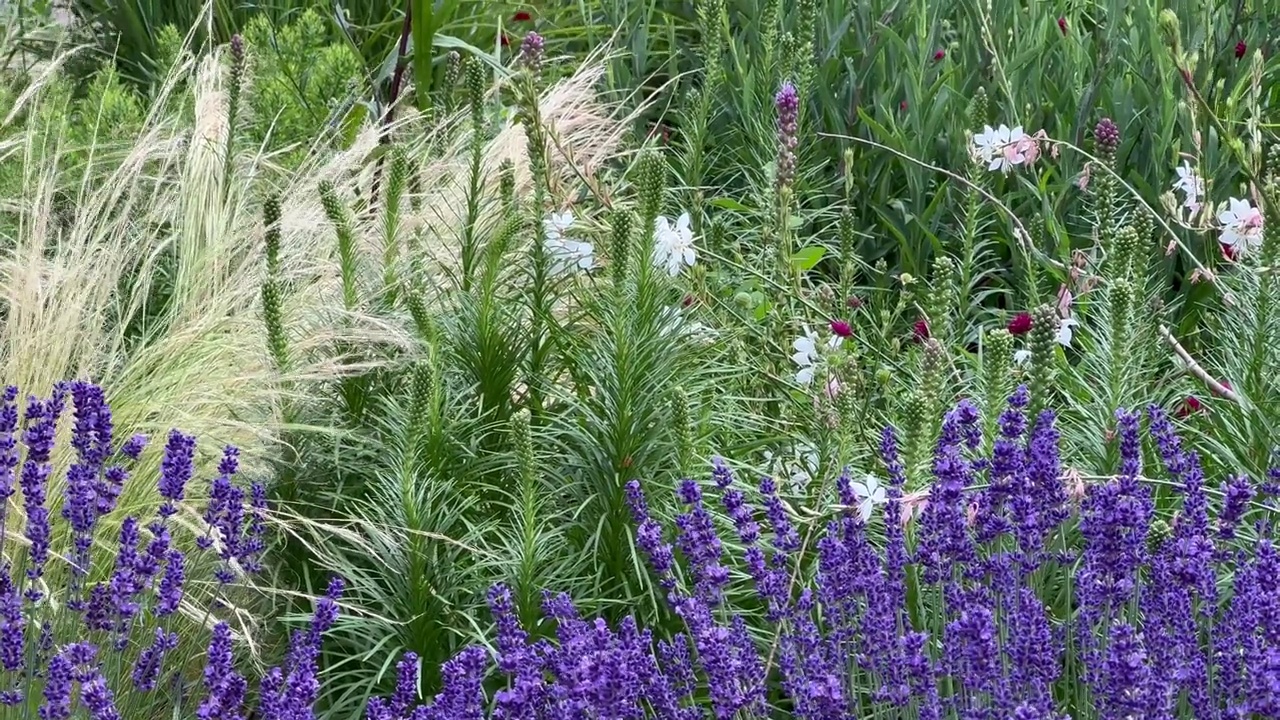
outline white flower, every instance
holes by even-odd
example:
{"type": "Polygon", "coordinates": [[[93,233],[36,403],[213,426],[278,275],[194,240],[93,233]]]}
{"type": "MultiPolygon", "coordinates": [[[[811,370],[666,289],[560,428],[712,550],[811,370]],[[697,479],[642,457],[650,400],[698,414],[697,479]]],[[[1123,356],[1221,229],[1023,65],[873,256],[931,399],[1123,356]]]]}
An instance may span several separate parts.
{"type": "Polygon", "coordinates": [[[1074,318],[1063,318],[1060,322],[1056,338],[1057,342],[1065,347],[1069,347],[1073,337],[1073,327],[1080,323],[1074,318]]]}
{"type": "MultiPolygon", "coordinates": [[[[804,329],[805,335],[794,340],[792,360],[799,368],[795,376],[798,383],[806,386],[812,382],[814,373],[821,358],[819,351],[817,335],[807,327],[804,329]]],[[[844,338],[833,334],[824,345],[830,350],[834,350],[839,347],[844,338]]]]}
{"type": "Polygon", "coordinates": [[[573,226],[574,218],[570,210],[562,213],[551,213],[544,221],[545,248],[552,261],[552,275],[560,275],[576,267],[582,270],[591,270],[594,266],[594,249],[591,243],[568,238],[564,234],[573,226]]]}
{"type": "Polygon", "coordinates": [[[1193,198],[1197,198],[1204,194],[1204,180],[1195,171],[1191,166],[1189,162],[1184,161],[1183,165],[1175,170],[1179,179],[1173,184],[1173,189],[1183,192],[1188,198],[1188,202],[1193,198]]]}
{"type": "Polygon", "coordinates": [[[665,267],[669,274],[674,277],[679,274],[683,266],[693,266],[698,258],[693,243],[690,214],[684,211],[678,218],[673,229],[666,217],[658,216],[655,221],[654,251],[653,260],[656,267],[665,267]]]}
{"type": "Polygon", "coordinates": [[[983,132],[974,135],[971,151],[974,158],[986,164],[989,170],[994,171],[999,170],[1006,173],[1016,166],[1024,163],[1027,159],[1026,152],[1033,143],[1026,142],[1028,137],[1021,126],[1010,128],[1003,124],[995,129],[985,125],[983,132]]]}
{"type": "Polygon", "coordinates": [[[868,522],[872,514],[874,506],[885,502],[885,489],[874,475],[867,474],[864,482],[851,483],[854,492],[861,500],[859,504],[859,513],[863,522],[868,522]]]}
{"type": "Polygon", "coordinates": [[[1262,241],[1262,230],[1263,218],[1260,211],[1252,206],[1248,200],[1230,198],[1227,208],[1219,212],[1218,219],[1223,226],[1220,239],[1221,243],[1231,248],[1238,254],[1245,253],[1258,247],[1262,241]]]}
{"type": "Polygon", "coordinates": [[[790,447],[791,455],[789,459],[775,456],[773,452],[766,450],[764,454],[767,474],[776,477],[787,477],[790,482],[790,487],[793,491],[800,492],[818,474],[820,459],[816,448],[808,443],[800,442],[790,447]]]}
{"type": "Polygon", "coordinates": [[[1013,355],[1013,362],[1019,366],[1023,366],[1030,362],[1032,354],[1030,350],[1026,349],[1019,349],[1013,355]]]}

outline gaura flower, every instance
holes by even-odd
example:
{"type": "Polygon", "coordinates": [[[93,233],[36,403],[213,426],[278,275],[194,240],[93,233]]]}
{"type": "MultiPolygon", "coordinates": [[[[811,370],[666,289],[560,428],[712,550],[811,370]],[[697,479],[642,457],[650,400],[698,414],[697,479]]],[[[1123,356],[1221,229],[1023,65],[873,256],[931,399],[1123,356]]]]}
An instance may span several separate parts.
{"type": "Polygon", "coordinates": [[[672,277],[677,276],[685,265],[691,267],[696,263],[697,254],[693,244],[690,213],[684,212],[678,217],[674,229],[666,217],[658,216],[655,221],[654,251],[653,260],[655,266],[665,268],[672,277]]]}
{"type": "MultiPolygon", "coordinates": [[[[795,351],[792,356],[792,360],[798,367],[795,377],[798,384],[809,385],[812,381],[816,370],[821,360],[817,335],[806,327],[804,336],[798,338],[793,341],[793,347],[795,351]]],[[[828,350],[836,350],[844,339],[837,335],[832,335],[825,344],[828,350]]]]}
{"type": "Polygon", "coordinates": [[[1056,338],[1057,342],[1065,347],[1069,347],[1073,338],[1073,327],[1078,325],[1079,323],[1075,318],[1068,317],[1060,320],[1059,326],[1056,338]]]}
{"type": "Polygon", "coordinates": [[[1006,173],[1019,165],[1028,165],[1033,163],[1039,158],[1041,151],[1040,143],[1049,139],[1043,130],[1030,135],[1025,132],[1021,126],[1010,128],[1003,124],[996,128],[985,126],[982,132],[975,134],[972,140],[971,154],[976,160],[986,164],[990,171],[999,170],[1006,173]]]}
{"type": "Polygon", "coordinates": [[[1178,179],[1173,186],[1174,191],[1181,191],[1184,195],[1183,206],[1189,209],[1193,217],[1198,214],[1201,207],[1201,199],[1204,193],[1204,180],[1199,176],[1188,162],[1184,161],[1183,165],[1176,169],[1178,179]]]}
{"type": "Polygon", "coordinates": [[[1223,245],[1233,248],[1237,254],[1246,254],[1261,245],[1262,239],[1263,218],[1259,209],[1253,207],[1249,201],[1230,197],[1228,207],[1219,213],[1218,219],[1222,226],[1220,241],[1223,245]]]}
{"type": "Polygon", "coordinates": [[[575,222],[571,210],[560,213],[551,213],[544,221],[545,247],[552,260],[551,274],[559,275],[577,268],[583,270],[591,270],[594,266],[594,249],[591,243],[569,238],[565,235],[575,222]]]}
{"type": "Polygon", "coordinates": [[[885,489],[874,475],[867,474],[864,482],[854,482],[851,486],[855,494],[861,499],[858,506],[860,516],[864,524],[869,521],[875,505],[885,504],[885,489]]]}

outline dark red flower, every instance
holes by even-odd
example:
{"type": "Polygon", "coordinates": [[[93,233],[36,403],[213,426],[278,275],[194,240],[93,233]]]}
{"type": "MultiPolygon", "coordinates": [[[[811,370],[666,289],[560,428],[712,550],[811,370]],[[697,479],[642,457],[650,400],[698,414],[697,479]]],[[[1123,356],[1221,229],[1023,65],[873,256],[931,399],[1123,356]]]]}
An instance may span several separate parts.
{"type": "Polygon", "coordinates": [[[833,334],[843,338],[849,338],[854,334],[851,326],[848,322],[841,320],[832,320],[830,323],[830,328],[833,334]]]}
{"type": "Polygon", "coordinates": [[[1061,32],[1065,36],[1068,32],[1068,23],[1066,17],[1058,17],[1057,24],[1061,32]]]}
{"type": "Polygon", "coordinates": [[[1175,414],[1179,418],[1185,418],[1192,414],[1203,411],[1203,404],[1196,396],[1188,396],[1181,404],[1175,414]]]}
{"type": "Polygon", "coordinates": [[[530,13],[525,11],[517,11],[512,17],[512,22],[526,22],[531,21],[532,17],[530,13]]]}
{"type": "Polygon", "coordinates": [[[930,329],[927,319],[921,318],[914,323],[913,328],[913,339],[917,342],[923,342],[930,338],[930,329]]]}
{"type": "Polygon", "coordinates": [[[862,299],[855,295],[852,295],[847,298],[846,303],[847,307],[853,310],[859,309],[863,304],[862,299]]]}
{"type": "Polygon", "coordinates": [[[1239,255],[1239,248],[1235,245],[1222,244],[1221,246],[1223,257],[1230,262],[1237,262],[1239,255]]]}
{"type": "Polygon", "coordinates": [[[1008,324],[1007,329],[1009,333],[1016,336],[1020,336],[1025,334],[1031,330],[1033,322],[1032,317],[1029,313],[1021,312],[1014,316],[1008,324]]]}
{"type": "Polygon", "coordinates": [[[683,307],[687,308],[692,306],[696,301],[695,297],[691,294],[687,294],[682,298],[682,303],[683,307]]]}
{"type": "Polygon", "coordinates": [[[1239,59],[1243,58],[1247,51],[1247,44],[1242,40],[1236,44],[1234,53],[1236,58],[1239,59]]]}
{"type": "Polygon", "coordinates": [[[941,61],[945,57],[946,53],[945,49],[940,48],[935,51],[933,56],[934,61],[941,61]]]}
{"type": "Polygon", "coordinates": [[[905,100],[901,100],[899,106],[900,112],[905,112],[908,108],[908,102],[905,100]]]}

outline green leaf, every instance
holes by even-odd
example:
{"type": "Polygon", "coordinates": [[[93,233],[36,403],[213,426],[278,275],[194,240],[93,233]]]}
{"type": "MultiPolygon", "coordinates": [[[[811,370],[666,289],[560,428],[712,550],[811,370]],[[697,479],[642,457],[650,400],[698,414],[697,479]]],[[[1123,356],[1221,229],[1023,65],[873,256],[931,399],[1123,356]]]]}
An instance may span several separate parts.
{"type": "Polygon", "coordinates": [[[725,197],[713,198],[709,202],[712,206],[743,213],[749,213],[753,210],[745,205],[733,199],[725,197]]]}
{"type": "Polygon", "coordinates": [[[411,32],[415,51],[412,58],[415,84],[415,96],[418,109],[424,113],[429,109],[431,102],[430,90],[433,86],[434,71],[432,50],[434,45],[433,40],[436,31],[433,0],[412,0],[411,5],[412,12],[411,32]]]}
{"type": "Polygon", "coordinates": [[[817,265],[825,255],[826,249],[821,246],[812,245],[801,249],[792,256],[792,265],[800,272],[808,271],[817,265]]]}

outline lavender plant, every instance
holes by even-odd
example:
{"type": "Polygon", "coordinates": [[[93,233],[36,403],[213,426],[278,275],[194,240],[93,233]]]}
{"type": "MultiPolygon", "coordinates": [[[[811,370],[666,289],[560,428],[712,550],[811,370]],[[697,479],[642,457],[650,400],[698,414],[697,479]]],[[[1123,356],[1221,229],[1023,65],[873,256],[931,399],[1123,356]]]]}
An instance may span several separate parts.
{"type": "Polygon", "coordinates": [[[480,647],[467,648],[445,666],[443,689],[429,704],[415,706],[416,657],[405,656],[394,696],[369,701],[367,720],[587,717],[648,718],[845,717],[992,718],[1273,717],[1280,709],[1275,664],[1280,598],[1271,514],[1275,509],[1277,485],[1236,475],[1211,488],[1196,453],[1183,446],[1166,411],[1150,408],[1147,433],[1164,472],[1144,471],[1140,414],[1117,411],[1120,472],[1082,487],[1066,480],[1054,410],[1026,417],[1031,393],[1022,385],[1010,397],[986,454],[977,407],[964,399],[946,413],[934,455],[928,494],[906,495],[896,430],[883,431],[880,451],[890,484],[877,513],[864,510],[848,471],[837,480],[838,504],[820,539],[811,547],[770,477],[759,483],[756,508],[723,460],[712,463],[712,486],[743,550],[739,565],[730,561],[702,483],[683,479],[674,543],[651,514],[640,481],[626,484],[637,541],[683,630],[665,639],[625,617],[616,627],[581,617],[568,596],[545,593],[542,610],[556,637],[533,640],[517,618],[509,588],[495,585],[487,598],[496,624],[492,662],[480,647]],[[1182,507],[1168,522],[1155,515],[1156,488],[1172,489],[1182,507]],[[739,570],[756,590],[751,603],[730,601],[739,570]],[[748,615],[765,619],[768,635],[752,636],[748,615]],[[486,695],[484,678],[496,669],[497,690],[486,695]],[[816,553],[812,573],[803,561],[816,553]]]}
{"type": "Polygon", "coordinates": [[[260,570],[266,545],[266,489],[262,484],[238,485],[239,449],[227,446],[202,513],[197,514],[185,500],[195,473],[196,438],[173,429],[164,444],[158,484],[162,503],[151,518],[130,516],[122,520],[113,556],[97,529],[103,517],[120,510],[116,502],[148,444],[146,436],[115,438],[111,412],[101,387],[81,380],[56,384],[48,398],[29,397],[20,405],[18,387],[8,386],[0,399],[0,526],[0,701],[6,715],[28,717],[33,710],[44,720],[68,719],[77,702],[96,720],[190,711],[197,701],[185,686],[192,658],[181,656],[207,624],[215,623],[204,680],[208,693],[195,712],[201,718],[236,717],[245,695],[245,681],[231,669],[231,626],[217,618],[233,597],[232,587],[260,570]],[[54,478],[53,450],[69,401],[71,408],[70,444],[75,455],[62,478],[54,478]],[[206,606],[187,592],[189,568],[213,566],[214,599],[206,606]],[[191,560],[176,534],[198,516],[196,547],[211,563],[191,560]],[[58,523],[48,508],[49,493],[61,490],[64,496],[58,523]],[[16,503],[15,480],[22,495],[16,503]]]}

